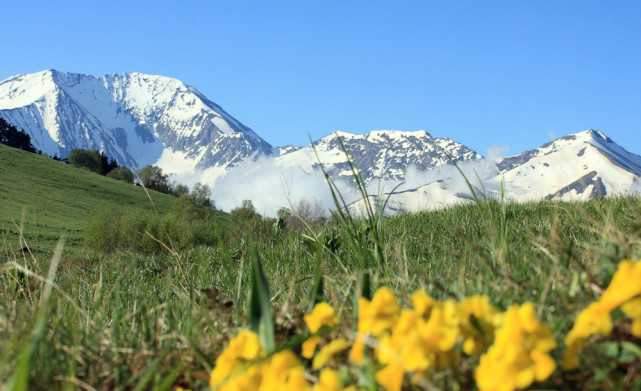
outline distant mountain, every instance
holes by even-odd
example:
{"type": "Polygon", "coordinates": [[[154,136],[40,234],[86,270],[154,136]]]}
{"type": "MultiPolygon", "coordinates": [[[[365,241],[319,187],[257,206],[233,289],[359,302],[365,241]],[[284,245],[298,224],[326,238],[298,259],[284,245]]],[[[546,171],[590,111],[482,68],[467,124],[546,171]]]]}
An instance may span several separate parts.
{"type": "Polygon", "coordinates": [[[0,82],[0,117],[29,133],[35,147],[50,155],[64,157],[74,148],[99,149],[122,164],[135,168],[164,161],[173,162],[177,160],[187,161],[191,169],[217,167],[224,169],[235,166],[251,156],[270,155],[277,152],[272,146],[195,89],[176,79],[139,73],[127,73],[108,75],[98,78],[87,75],[48,70],[38,73],[14,76],[0,82]]]}
{"type": "Polygon", "coordinates": [[[454,161],[465,171],[468,178],[490,195],[497,195],[503,180],[509,200],[523,201],[546,198],[572,200],[601,195],[615,195],[641,192],[641,157],[627,151],[599,131],[591,130],[566,136],[521,154],[493,161],[448,138],[435,138],[425,131],[408,132],[384,130],[358,135],[338,131],[307,146],[274,147],[192,87],[172,78],[135,73],[124,73],[99,77],[49,70],[38,73],[14,76],[0,82],[0,117],[28,133],[34,146],[49,155],[64,157],[74,148],[99,149],[120,163],[137,169],[151,163],[158,165],[175,180],[189,184],[201,181],[212,186],[214,195],[227,199],[226,205],[238,205],[243,199],[264,200],[263,210],[272,212],[274,207],[285,205],[282,182],[295,178],[298,182],[290,185],[312,197],[320,196],[323,178],[319,173],[319,159],[333,179],[353,184],[350,167],[338,140],[339,136],[355,160],[366,184],[375,184],[380,179],[388,190],[400,182],[406,182],[390,199],[390,211],[433,209],[468,201],[472,197],[461,175],[449,162],[454,161]],[[319,178],[315,183],[309,177],[319,178]]]}
{"type": "MultiPolygon", "coordinates": [[[[505,195],[508,200],[521,202],[544,199],[575,200],[586,200],[595,196],[641,194],[641,156],[629,152],[599,131],[589,130],[582,132],[568,135],[521,154],[492,161],[478,161],[478,165],[469,167],[467,175],[470,181],[478,184],[478,180],[471,174],[481,173],[480,179],[487,195],[494,197],[499,197],[501,184],[505,185],[505,195]]],[[[436,175],[437,179],[409,189],[402,189],[390,196],[388,213],[442,208],[471,200],[471,195],[458,171],[449,170],[440,175],[436,175]]],[[[362,202],[357,202],[350,206],[355,211],[361,208],[362,202]]],[[[477,186],[479,196],[483,196],[481,187],[477,186]]],[[[371,201],[375,201],[377,197],[372,195],[371,201]]]]}
{"type": "Polygon", "coordinates": [[[277,159],[284,166],[301,166],[306,165],[310,168],[315,168],[320,160],[333,178],[352,180],[352,174],[347,159],[339,141],[341,139],[346,149],[354,158],[365,182],[381,179],[387,181],[405,181],[405,173],[410,166],[419,171],[426,171],[448,163],[450,159],[457,162],[476,159],[481,159],[481,155],[459,143],[453,141],[448,138],[434,138],[424,130],[411,132],[383,130],[368,133],[364,135],[358,135],[337,131],[333,134],[322,138],[305,147],[288,147],[280,148],[280,154],[277,159]]]}
{"type": "Polygon", "coordinates": [[[641,156],[629,152],[599,131],[589,130],[565,136],[537,148],[512,157],[501,159],[498,163],[501,178],[509,185],[512,199],[523,201],[543,198],[572,200],[579,199],[587,199],[592,196],[607,195],[625,195],[639,188],[641,177],[641,156]]]}

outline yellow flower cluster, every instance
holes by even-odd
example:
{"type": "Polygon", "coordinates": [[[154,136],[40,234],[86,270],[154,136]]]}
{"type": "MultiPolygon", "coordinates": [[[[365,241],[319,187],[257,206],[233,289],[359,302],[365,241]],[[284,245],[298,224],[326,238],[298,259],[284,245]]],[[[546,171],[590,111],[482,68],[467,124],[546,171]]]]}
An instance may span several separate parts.
{"type": "Polygon", "coordinates": [[[535,316],[533,304],[526,303],[520,306],[514,305],[504,313],[501,327],[496,331],[494,343],[485,354],[481,356],[480,363],[475,373],[475,379],[480,390],[510,390],[526,388],[534,382],[547,379],[556,370],[556,363],[547,353],[556,347],[556,342],[549,327],[540,323],[535,316]]]}
{"type": "Polygon", "coordinates": [[[304,316],[304,320],[310,331],[313,335],[304,342],[302,348],[302,356],[309,359],[313,357],[317,346],[321,340],[321,337],[317,334],[323,327],[332,328],[336,327],[340,321],[333,308],[329,304],[322,302],[315,305],[311,314],[304,316]]]}
{"type": "Polygon", "coordinates": [[[478,356],[492,346],[486,355],[481,358],[482,365],[477,372],[477,381],[481,389],[514,389],[526,387],[535,380],[543,380],[550,376],[556,366],[554,361],[546,354],[557,345],[549,327],[537,322],[532,304],[512,308],[504,315],[491,305],[487,296],[474,296],[457,303],[451,300],[437,301],[428,296],[424,291],[417,291],[411,296],[413,309],[401,309],[392,291],[388,288],[380,288],[371,301],[361,298],[359,302],[358,336],[350,353],[350,359],[356,363],[363,363],[366,346],[372,346],[375,359],[385,366],[376,373],[376,380],[386,391],[401,390],[405,373],[419,374],[430,368],[441,368],[455,364],[460,356],[459,350],[470,356],[478,356]],[[501,381],[500,387],[495,387],[493,381],[501,381]],[[506,380],[495,373],[509,375],[506,380]],[[461,349],[455,348],[461,343],[461,349]]]}
{"type": "MultiPolygon", "coordinates": [[[[299,359],[291,350],[287,349],[268,356],[261,345],[258,337],[254,332],[247,330],[241,330],[235,339],[231,340],[228,346],[217,359],[215,367],[211,373],[210,384],[212,390],[223,391],[275,391],[279,390],[316,391],[358,391],[352,386],[342,389],[337,372],[329,368],[324,368],[320,373],[318,382],[313,386],[305,376],[303,366],[299,359]]],[[[319,303],[314,309],[311,314],[304,317],[305,322],[312,333],[317,333],[324,327],[332,328],[338,325],[339,320],[332,307],[325,303],[319,303]]],[[[336,339],[322,348],[314,358],[313,363],[314,370],[320,369],[338,353],[346,349],[352,344],[348,341],[343,339],[336,339]]],[[[320,339],[319,335],[312,335],[303,346],[303,354],[307,359],[312,357],[320,339]]]]}
{"type": "MultiPolygon", "coordinates": [[[[316,370],[320,369],[328,363],[333,361],[334,357],[351,346],[350,342],[342,338],[335,339],[320,349],[318,353],[314,355],[316,348],[321,340],[319,333],[324,329],[334,329],[340,322],[339,318],[332,307],[328,303],[321,302],[314,306],[311,314],[304,316],[304,320],[309,330],[313,335],[306,340],[302,346],[302,356],[309,359],[313,357],[312,368],[316,370]]],[[[341,389],[338,381],[337,373],[329,368],[325,368],[321,373],[320,379],[319,383],[315,386],[315,390],[337,390],[341,389]]]]}
{"type": "Polygon", "coordinates": [[[290,350],[284,350],[267,358],[256,334],[248,330],[241,330],[236,338],[231,340],[228,347],[216,360],[216,365],[210,376],[210,385],[213,390],[228,391],[243,391],[258,390],[263,391],[296,389],[301,390],[311,390],[311,386],[304,376],[304,368],[295,354],[290,350]]]}
{"type": "MultiPolygon", "coordinates": [[[[462,356],[480,357],[474,376],[479,390],[514,390],[527,388],[535,382],[548,379],[558,366],[550,354],[557,344],[549,326],[540,322],[531,303],[513,306],[503,313],[493,306],[487,296],[472,296],[458,302],[451,300],[437,301],[420,289],[411,295],[412,308],[402,308],[392,290],[382,286],[370,300],[361,297],[358,302],[358,321],[356,337],[350,340],[336,336],[340,318],[328,303],[318,303],[304,319],[310,334],[301,346],[301,355],[311,362],[308,373],[299,357],[289,348],[269,355],[262,347],[256,334],[248,330],[241,330],[217,359],[210,378],[212,390],[265,391],[294,389],[300,391],[358,391],[356,385],[344,386],[355,379],[354,372],[341,367],[340,377],[336,363],[349,349],[349,361],[369,373],[375,368],[374,381],[386,391],[399,391],[405,387],[423,383],[427,370],[456,366],[462,356]]],[[[610,284],[600,299],[580,312],[564,341],[566,346],[562,365],[566,370],[578,366],[578,353],[587,339],[594,335],[609,335],[613,327],[611,313],[618,308],[632,321],[630,333],[641,339],[641,263],[624,260],[620,264],[610,284]]]]}
{"type": "Polygon", "coordinates": [[[641,262],[634,262],[623,259],[614,275],[610,284],[598,301],[591,304],[579,313],[573,327],[564,340],[566,348],[564,353],[562,365],[564,369],[572,369],[577,367],[579,362],[578,353],[587,339],[594,335],[609,335],[613,327],[611,316],[611,312],[620,307],[626,316],[632,319],[631,334],[641,339],[641,262]]]}

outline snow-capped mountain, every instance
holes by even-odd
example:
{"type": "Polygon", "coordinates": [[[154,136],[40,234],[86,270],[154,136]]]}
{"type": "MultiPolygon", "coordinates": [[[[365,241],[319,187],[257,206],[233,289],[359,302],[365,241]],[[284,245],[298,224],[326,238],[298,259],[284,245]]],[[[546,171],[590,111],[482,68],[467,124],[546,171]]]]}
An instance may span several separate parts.
{"type": "Polygon", "coordinates": [[[628,152],[601,132],[592,130],[565,136],[554,141],[512,157],[501,159],[498,163],[501,178],[509,185],[511,199],[523,201],[545,198],[570,200],[585,199],[599,195],[626,195],[638,188],[641,177],[641,156],[628,152]]]}
{"type": "MultiPolygon", "coordinates": [[[[599,131],[588,130],[583,132],[568,135],[521,154],[492,161],[482,159],[466,164],[466,162],[459,164],[466,176],[475,186],[480,197],[482,192],[491,197],[498,197],[502,182],[505,187],[505,195],[508,200],[523,202],[543,199],[576,200],[586,200],[595,196],[641,194],[641,156],[629,152],[599,131]]],[[[456,170],[449,167],[432,176],[421,185],[403,189],[390,195],[385,193],[383,197],[389,196],[388,213],[442,208],[463,202],[469,202],[471,194],[461,174],[456,170]]],[[[362,207],[362,200],[350,206],[356,213],[362,207]]],[[[378,196],[371,196],[370,201],[375,202],[378,196]]]]}
{"type": "Polygon", "coordinates": [[[52,156],[64,157],[74,148],[99,149],[122,164],[135,168],[158,163],[168,165],[179,161],[184,169],[220,167],[223,171],[238,164],[251,156],[270,155],[277,152],[274,148],[195,89],[176,79],[139,73],[127,73],[108,75],[98,78],[87,75],[48,70],[38,73],[14,76],[0,82],[0,117],[29,133],[35,147],[52,156]]]}
{"type": "Polygon", "coordinates": [[[289,147],[280,148],[280,154],[278,158],[282,165],[316,168],[319,161],[323,163],[324,167],[334,179],[343,179],[352,180],[352,173],[346,156],[340,144],[339,137],[348,152],[352,155],[356,162],[365,183],[378,179],[400,181],[405,180],[405,173],[410,166],[417,170],[426,171],[448,163],[450,158],[457,162],[482,158],[481,155],[459,143],[453,141],[448,138],[434,138],[423,130],[413,132],[382,130],[368,133],[364,135],[358,135],[337,131],[305,147],[289,147]]]}
{"type": "Polygon", "coordinates": [[[218,205],[230,210],[245,199],[252,199],[261,211],[273,215],[279,206],[287,205],[291,198],[317,198],[332,206],[319,166],[319,160],[333,179],[345,186],[348,202],[357,201],[360,194],[352,188],[354,183],[348,161],[339,142],[339,137],[355,160],[365,183],[371,190],[378,182],[381,193],[405,182],[390,198],[389,211],[435,209],[470,200],[471,195],[461,174],[450,162],[454,160],[469,180],[491,196],[497,194],[504,182],[508,199],[522,201],[548,198],[568,200],[585,199],[598,195],[641,193],[641,156],[630,153],[599,131],[590,130],[566,136],[515,156],[491,160],[448,138],[435,138],[425,131],[408,132],[383,130],[357,135],[338,131],[307,146],[274,148],[251,130],[193,88],[176,79],[139,73],[123,73],[99,77],[48,70],[38,73],[14,76],[0,82],[0,117],[30,134],[34,146],[49,155],[64,157],[74,148],[99,149],[122,165],[139,168],[149,164],[158,165],[176,181],[190,185],[200,181],[211,186],[218,205]]]}

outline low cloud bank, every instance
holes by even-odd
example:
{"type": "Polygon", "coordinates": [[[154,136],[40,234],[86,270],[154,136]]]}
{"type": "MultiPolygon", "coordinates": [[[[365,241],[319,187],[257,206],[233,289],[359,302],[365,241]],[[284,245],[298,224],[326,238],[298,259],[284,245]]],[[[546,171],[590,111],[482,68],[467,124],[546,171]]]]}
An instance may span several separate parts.
{"type": "MultiPolygon", "coordinates": [[[[275,216],[280,207],[290,207],[302,199],[319,202],[327,211],[334,205],[328,185],[320,169],[313,169],[310,162],[310,167],[284,167],[275,159],[266,157],[253,161],[246,162],[236,167],[210,185],[213,190],[213,197],[218,208],[229,211],[240,205],[243,200],[251,200],[258,212],[267,216],[275,216]]],[[[351,199],[355,196],[347,183],[341,182],[337,185],[346,191],[343,195],[351,199]]]]}
{"type": "MultiPolygon", "coordinates": [[[[296,204],[302,199],[319,202],[327,211],[335,208],[329,187],[320,169],[311,167],[313,162],[304,167],[283,165],[282,161],[269,157],[263,157],[253,161],[247,161],[212,182],[207,183],[212,189],[212,195],[217,207],[228,212],[241,205],[243,200],[251,200],[258,212],[266,216],[274,217],[280,207],[289,207],[296,204]]],[[[370,195],[384,194],[390,192],[398,185],[397,191],[412,190],[436,181],[444,181],[450,193],[470,194],[464,176],[453,165],[449,164],[428,171],[421,171],[415,166],[409,166],[405,173],[405,181],[373,181],[367,185],[367,190],[370,195]]],[[[500,190],[500,180],[492,180],[498,173],[496,162],[499,157],[508,150],[504,147],[494,147],[488,150],[487,158],[457,163],[459,168],[474,187],[485,190],[488,194],[497,194],[500,190]]],[[[354,185],[344,180],[336,180],[336,184],[348,204],[360,200],[360,194],[354,185]]]]}

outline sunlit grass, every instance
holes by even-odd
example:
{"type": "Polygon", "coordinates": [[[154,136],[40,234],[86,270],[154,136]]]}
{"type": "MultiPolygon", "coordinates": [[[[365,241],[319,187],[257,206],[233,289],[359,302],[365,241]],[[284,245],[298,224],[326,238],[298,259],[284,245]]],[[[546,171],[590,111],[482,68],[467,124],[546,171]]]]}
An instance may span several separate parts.
{"type": "MultiPolygon", "coordinates": [[[[0,388],[17,389],[207,389],[216,360],[241,329],[261,326],[251,320],[267,308],[265,299],[252,313],[249,306],[257,258],[269,292],[274,345],[265,347],[274,352],[287,346],[299,359],[310,384],[330,379],[332,373],[313,369],[313,359],[299,358],[304,338],[310,335],[304,316],[320,301],[330,303],[341,323],[331,330],[331,338],[354,342],[359,325],[358,298],[371,298],[381,287],[388,287],[402,308],[412,308],[411,294],[419,289],[437,301],[459,303],[475,295],[487,296],[492,306],[503,313],[513,306],[531,302],[536,319],[549,327],[558,347],[549,354],[560,366],[564,340],[579,312],[601,297],[622,259],[639,259],[641,252],[641,200],[637,197],[596,199],[582,204],[547,201],[517,204],[494,200],[436,211],[382,218],[373,207],[371,218],[337,217],[325,226],[308,226],[303,229],[275,229],[272,221],[235,222],[241,228],[215,246],[190,247],[174,253],[160,251],[146,254],[123,248],[107,254],[84,248],[58,256],[18,249],[11,238],[3,242],[0,268],[0,388]]],[[[641,385],[639,340],[629,336],[630,322],[620,312],[614,312],[614,332],[606,338],[593,338],[581,349],[586,358],[573,371],[556,371],[537,385],[544,388],[599,389],[609,388],[638,389],[641,385]]],[[[405,377],[405,389],[466,389],[475,387],[474,373],[479,357],[465,357],[455,369],[441,368],[426,373],[426,381],[411,385],[405,377]]],[[[358,369],[343,352],[330,367],[346,382],[376,389],[376,373],[382,366],[358,369]]]]}

